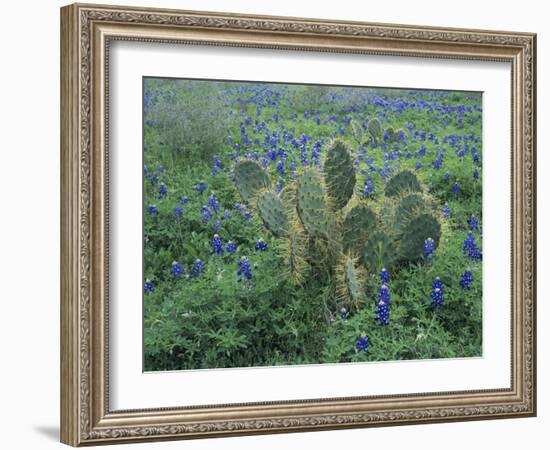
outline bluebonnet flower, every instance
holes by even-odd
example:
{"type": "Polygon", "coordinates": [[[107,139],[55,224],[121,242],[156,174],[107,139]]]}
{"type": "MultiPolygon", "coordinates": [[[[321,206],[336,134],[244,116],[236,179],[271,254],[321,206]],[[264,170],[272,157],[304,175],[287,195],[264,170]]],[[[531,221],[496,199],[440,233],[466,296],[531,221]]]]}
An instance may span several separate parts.
{"type": "Polygon", "coordinates": [[[237,249],[237,245],[232,241],[228,241],[228,242],[226,246],[226,251],[229,253],[234,253],[237,249]]]}
{"type": "Polygon", "coordinates": [[[367,198],[373,193],[374,189],[374,187],[370,176],[365,180],[365,184],[363,190],[363,195],[366,199],[367,198]]]}
{"type": "Polygon", "coordinates": [[[180,203],[183,205],[187,204],[190,200],[188,197],[183,197],[181,198],[180,199],[180,203]]]}
{"type": "Polygon", "coordinates": [[[213,164],[212,169],[212,175],[216,175],[222,168],[222,164],[221,160],[219,156],[213,156],[212,161],[213,164]]]}
{"type": "Polygon", "coordinates": [[[443,215],[446,219],[450,217],[451,213],[451,210],[448,204],[446,202],[442,209],[442,211],[443,215]]]}
{"type": "Polygon", "coordinates": [[[281,192],[283,184],[283,179],[281,178],[279,178],[276,184],[276,192],[281,192]]]}
{"type": "Polygon", "coordinates": [[[208,199],[208,206],[213,209],[211,210],[218,211],[221,207],[216,198],[214,195],[211,195],[208,199]]]}
{"type": "Polygon", "coordinates": [[[182,218],[184,211],[183,207],[181,205],[177,205],[174,209],[174,216],[178,219],[182,218]]]}
{"type": "Polygon", "coordinates": [[[154,291],[154,286],[150,279],[146,279],[145,283],[144,284],[144,292],[149,293],[154,291]]]}
{"type": "Polygon", "coordinates": [[[450,175],[449,172],[447,172],[445,173],[443,178],[446,183],[448,183],[450,179],[450,175]]]}
{"type": "Polygon", "coordinates": [[[152,204],[148,206],[148,211],[150,215],[156,215],[158,214],[158,210],[156,206],[157,205],[152,204]]]}
{"type": "Polygon", "coordinates": [[[473,173],[473,180],[478,180],[479,178],[479,173],[477,169],[475,169],[473,173]]]}
{"type": "Polygon", "coordinates": [[[166,185],[167,184],[161,183],[159,187],[159,198],[163,198],[166,197],[167,193],[168,193],[168,189],[166,185]]]}
{"type": "Polygon", "coordinates": [[[262,239],[260,239],[262,238],[258,239],[255,245],[256,252],[257,251],[263,252],[267,250],[268,246],[266,242],[262,239]]]}
{"type": "Polygon", "coordinates": [[[344,320],[348,319],[350,315],[350,309],[349,305],[344,305],[340,310],[340,317],[344,320]]]}
{"type": "Polygon", "coordinates": [[[425,240],[423,248],[423,254],[426,259],[430,260],[433,256],[435,249],[435,244],[434,240],[430,237],[425,240]]]}
{"type": "Polygon", "coordinates": [[[389,322],[389,312],[390,294],[389,289],[386,284],[382,284],[379,289],[379,292],[377,300],[376,319],[380,325],[387,325],[389,322]]]}
{"type": "Polygon", "coordinates": [[[379,274],[380,279],[381,283],[386,284],[388,284],[390,281],[390,275],[386,268],[382,268],[382,269],[379,274]]]}
{"type": "Polygon", "coordinates": [[[202,221],[206,223],[207,222],[209,221],[212,215],[211,211],[210,210],[207,206],[203,206],[202,209],[202,221]]]}
{"type": "Polygon", "coordinates": [[[431,296],[432,300],[431,305],[433,309],[443,306],[444,298],[444,286],[442,282],[438,276],[432,281],[432,292],[431,296]]]}
{"type": "Polygon", "coordinates": [[[469,231],[467,236],[464,242],[463,247],[463,251],[464,255],[474,260],[481,260],[482,257],[476,244],[475,239],[471,231],[469,231]]]}
{"type": "Polygon", "coordinates": [[[204,270],[205,266],[205,264],[202,260],[198,259],[196,259],[191,269],[191,275],[190,273],[191,278],[195,278],[199,276],[204,270]]]}
{"type": "Polygon", "coordinates": [[[213,226],[214,230],[219,231],[221,229],[222,225],[221,221],[220,220],[216,220],[215,222],[214,220],[213,226]]]}
{"type": "Polygon", "coordinates": [[[419,161],[417,161],[415,167],[416,170],[418,170],[422,168],[422,163],[419,161]]]}
{"type": "Polygon", "coordinates": [[[231,215],[230,211],[228,210],[224,210],[222,217],[225,220],[229,219],[231,215]]]}
{"type": "Polygon", "coordinates": [[[239,269],[237,273],[239,283],[245,280],[251,281],[250,280],[252,279],[253,275],[251,270],[251,266],[249,258],[245,256],[242,256],[239,260],[237,264],[239,269]]]}
{"type": "Polygon", "coordinates": [[[456,196],[458,195],[460,191],[460,187],[458,181],[459,180],[455,180],[454,184],[453,185],[453,192],[455,195],[456,196]]]}
{"type": "Polygon", "coordinates": [[[478,230],[479,224],[479,222],[475,215],[472,215],[469,221],[469,226],[472,231],[478,230]]]}
{"type": "Polygon", "coordinates": [[[278,161],[276,168],[276,172],[281,175],[283,175],[285,171],[285,160],[286,159],[282,158],[278,161]]]}
{"type": "Polygon", "coordinates": [[[359,351],[361,351],[365,353],[368,353],[369,347],[369,339],[368,337],[364,335],[359,335],[361,336],[358,336],[356,341],[355,348],[359,351]]]}
{"type": "Polygon", "coordinates": [[[173,260],[170,271],[174,277],[178,277],[184,274],[185,270],[183,266],[178,262],[173,260]]]}
{"type": "Polygon", "coordinates": [[[224,253],[223,246],[223,241],[219,235],[215,234],[211,242],[212,252],[214,254],[222,254],[224,253]]]}
{"type": "Polygon", "coordinates": [[[471,285],[473,281],[473,275],[471,271],[469,270],[465,270],[461,276],[460,282],[459,283],[461,288],[466,290],[470,289],[471,285]]]}
{"type": "Polygon", "coordinates": [[[200,181],[199,183],[195,185],[194,189],[197,193],[201,193],[205,191],[203,190],[206,190],[206,184],[204,181],[200,181]]]}

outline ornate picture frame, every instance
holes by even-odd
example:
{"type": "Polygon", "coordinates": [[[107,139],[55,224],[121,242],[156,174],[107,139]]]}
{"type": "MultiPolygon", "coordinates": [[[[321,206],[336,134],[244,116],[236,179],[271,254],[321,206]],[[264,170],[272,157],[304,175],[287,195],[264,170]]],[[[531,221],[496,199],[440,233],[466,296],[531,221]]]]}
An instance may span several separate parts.
{"type": "Polygon", "coordinates": [[[515,417],[536,416],[536,35],[529,33],[441,28],[218,13],[75,4],[61,8],[61,441],[72,446],[160,440],[303,431],[515,417]],[[109,400],[109,304],[108,300],[109,216],[109,113],[108,109],[110,44],[115,41],[129,41],[311,51],[478,61],[499,61],[511,64],[511,199],[511,348],[509,388],[443,392],[411,393],[395,395],[227,404],[221,405],[112,411],[109,400]]]}

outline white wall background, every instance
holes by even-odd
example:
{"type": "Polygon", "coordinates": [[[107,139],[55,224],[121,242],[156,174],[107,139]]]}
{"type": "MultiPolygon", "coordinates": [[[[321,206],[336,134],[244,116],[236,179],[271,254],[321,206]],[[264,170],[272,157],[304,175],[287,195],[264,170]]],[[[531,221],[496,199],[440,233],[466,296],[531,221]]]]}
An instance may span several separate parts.
{"type": "MultiPolygon", "coordinates": [[[[0,403],[3,449],[44,449],[63,448],[58,442],[59,393],[59,50],[59,8],[64,2],[31,0],[23,3],[10,2],[3,6],[3,22],[0,28],[2,56],[0,95],[0,191],[1,195],[0,242],[0,403]]],[[[538,221],[539,325],[539,416],[535,418],[265,436],[150,444],[140,444],[139,449],[289,449],[349,447],[394,448],[450,449],[477,448],[487,444],[500,449],[542,448],[550,426],[550,395],[548,377],[548,345],[550,334],[545,323],[550,320],[550,308],[544,303],[548,287],[545,273],[549,269],[543,255],[549,251],[550,241],[543,231],[549,227],[550,210],[543,203],[544,193],[550,190],[550,179],[543,176],[550,163],[548,153],[543,150],[549,144],[544,124],[550,120],[550,97],[545,82],[550,76],[549,50],[550,32],[542,28],[548,24],[543,2],[525,0],[521,2],[464,0],[460,2],[389,0],[384,2],[330,1],[254,0],[180,0],[147,1],[134,0],[127,3],[131,5],[369,21],[380,22],[529,31],[540,33],[538,37],[539,209],[538,221]]]]}

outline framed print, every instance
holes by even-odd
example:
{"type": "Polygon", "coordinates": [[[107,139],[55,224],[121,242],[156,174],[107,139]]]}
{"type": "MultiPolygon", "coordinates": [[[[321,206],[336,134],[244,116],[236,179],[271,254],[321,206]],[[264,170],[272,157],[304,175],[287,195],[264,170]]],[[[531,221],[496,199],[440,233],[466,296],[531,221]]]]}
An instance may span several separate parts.
{"type": "Polygon", "coordinates": [[[536,189],[536,35],[528,33],[458,29],[76,4],[61,8],[61,263],[61,441],[72,446],[129,442],[529,416],[536,415],[536,189]]]}

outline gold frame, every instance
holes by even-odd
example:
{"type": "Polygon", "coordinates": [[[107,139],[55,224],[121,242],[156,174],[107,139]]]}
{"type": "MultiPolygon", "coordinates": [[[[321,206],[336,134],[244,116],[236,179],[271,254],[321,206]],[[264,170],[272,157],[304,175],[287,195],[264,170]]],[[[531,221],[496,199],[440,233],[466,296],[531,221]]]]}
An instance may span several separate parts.
{"type": "Polygon", "coordinates": [[[536,184],[536,116],[536,34],[526,33],[441,28],[218,13],[75,4],[61,8],[61,441],[74,446],[154,440],[321,430],[343,428],[527,416],[536,415],[536,184]],[[215,45],[411,56],[433,58],[508,61],[512,68],[512,233],[512,351],[511,360],[512,382],[509,389],[299,401],[276,402],[204,407],[125,411],[110,411],[108,392],[107,271],[108,183],[108,113],[106,109],[109,45],[111,40],[128,40],[209,44],[215,45]]]}

